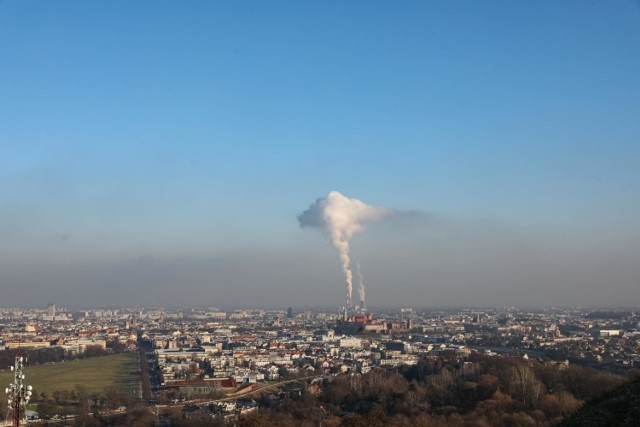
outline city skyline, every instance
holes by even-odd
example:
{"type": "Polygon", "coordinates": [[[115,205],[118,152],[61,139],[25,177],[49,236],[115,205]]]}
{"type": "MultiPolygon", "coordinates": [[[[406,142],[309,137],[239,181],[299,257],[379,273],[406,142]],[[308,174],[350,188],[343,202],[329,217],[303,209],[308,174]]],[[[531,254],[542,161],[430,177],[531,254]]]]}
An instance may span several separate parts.
{"type": "Polygon", "coordinates": [[[344,303],[344,275],[334,248],[320,234],[301,228],[296,218],[315,200],[334,190],[374,206],[414,213],[372,224],[351,239],[352,267],[359,261],[367,283],[367,302],[372,306],[570,306],[639,305],[640,201],[640,83],[640,9],[637,2],[595,3],[415,2],[393,5],[384,2],[231,4],[144,2],[0,3],[0,148],[0,278],[3,306],[71,306],[126,305],[335,306],[344,303]]]}

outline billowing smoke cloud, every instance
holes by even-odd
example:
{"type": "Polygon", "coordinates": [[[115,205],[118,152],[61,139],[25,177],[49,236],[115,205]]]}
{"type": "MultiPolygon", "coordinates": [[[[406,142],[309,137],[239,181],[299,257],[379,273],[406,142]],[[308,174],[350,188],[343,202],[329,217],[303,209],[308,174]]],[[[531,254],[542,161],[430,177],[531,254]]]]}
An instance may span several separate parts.
{"type": "Polygon", "coordinates": [[[352,307],[352,288],[353,276],[350,266],[350,242],[354,234],[364,231],[365,224],[377,221],[392,214],[393,210],[382,207],[371,206],[357,199],[349,198],[336,191],[331,191],[327,196],[319,198],[297,217],[301,227],[315,227],[320,228],[329,233],[333,246],[337,249],[345,278],[346,286],[347,305],[352,307]]]}
{"type": "Polygon", "coordinates": [[[359,284],[358,289],[360,301],[360,308],[364,310],[365,308],[366,310],[365,293],[365,286],[364,277],[361,271],[360,263],[359,260],[356,264],[357,269],[356,269],[359,280],[359,284]]]}

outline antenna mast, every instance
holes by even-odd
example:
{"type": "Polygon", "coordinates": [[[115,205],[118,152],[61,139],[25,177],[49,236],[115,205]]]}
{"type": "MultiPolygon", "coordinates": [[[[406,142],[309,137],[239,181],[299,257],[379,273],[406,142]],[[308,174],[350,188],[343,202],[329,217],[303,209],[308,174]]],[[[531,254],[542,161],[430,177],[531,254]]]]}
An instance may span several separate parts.
{"type": "Polygon", "coordinates": [[[19,355],[19,352],[15,359],[15,366],[10,367],[13,372],[14,370],[14,381],[5,390],[8,396],[8,403],[9,413],[6,415],[8,420],[11,413],[11,417],[14,427],[20,427],[21,419],[25,419],[23,425],[27,425],[28,422],[26,418],[26,405],[29,401],[32,394],[32,386],[25,386],[24,382],[25,376],[23,373],[25,358],[19,355]]]}

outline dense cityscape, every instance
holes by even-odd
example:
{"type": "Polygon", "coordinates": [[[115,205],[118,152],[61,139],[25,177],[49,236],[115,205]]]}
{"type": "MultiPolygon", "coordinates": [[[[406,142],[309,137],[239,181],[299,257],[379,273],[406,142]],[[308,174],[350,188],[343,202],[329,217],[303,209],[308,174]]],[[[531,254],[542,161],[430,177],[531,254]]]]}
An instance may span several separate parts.
{"type": "MultiPolygon", "coordinates": [[[[18,351],[28,356],[24,371],[28,382],[33,364],[48,365],[78,359],[108,358],[117,353],[139,354],[139,375],[132,378],[124,395],[107,396],[94,393],[87,407],[73,390],[57,390],[57,395],[45,396],[34,387],[34,399],[27,414],[31,422],[80,422],[83,410],[105,421],[126,411],[147,409],[156,425],[174,425],[179,418],[184,425],[206,416],[224,425],[248,419],[284,400],[299,399],[308,392],[319,394],[341,378],[366,378],[380,373],[408,373],[420,366],[453,364],[473,371],[481,359],[514,360],[560,369],[589,369],[609,375],[608,380],[629,377],[640,365],[640,314],[630,309],[549,308],[545,309],[498,308],[429,310],[409,307],[383,310],[307,309],[286,308],[282,310],[195,308],[141,308],[69,309],[50,304],[45,308],[5,308],[0,310],[0,353],[5,371],[18,351]]],[[[446,418],[452,416],[439,409],[432,396],[430,413],[446,418]]],[[[343,421],[349,418],[344,407],[336,414],[325,414],[328,420],[334,415],[343,421]]]]}

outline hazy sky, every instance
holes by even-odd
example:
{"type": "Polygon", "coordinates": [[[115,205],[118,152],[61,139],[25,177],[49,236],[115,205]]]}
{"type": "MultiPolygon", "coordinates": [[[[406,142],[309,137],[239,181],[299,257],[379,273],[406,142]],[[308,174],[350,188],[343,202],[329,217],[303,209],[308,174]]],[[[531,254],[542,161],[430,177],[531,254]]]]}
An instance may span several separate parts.
{"type": "Polygon", "coordinates": [[[321,1],[189,2],[75,1],[0,1],[0,306],[35,305],[226,304],[259,306],[338,305],[345,301],[340,261],[328,238],[314,229],[300,229],[296,216],[333,189],[376,206],[421,212],[414,217],[374,224],[352,240],[352,260],[360,259],[370,305],[639,305],[640,301],[640,3],[631,1],[321,1]]]}

